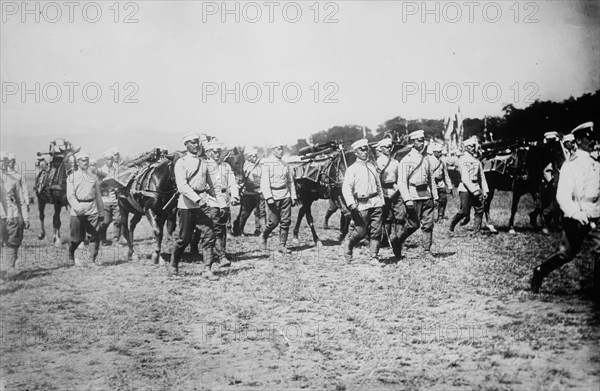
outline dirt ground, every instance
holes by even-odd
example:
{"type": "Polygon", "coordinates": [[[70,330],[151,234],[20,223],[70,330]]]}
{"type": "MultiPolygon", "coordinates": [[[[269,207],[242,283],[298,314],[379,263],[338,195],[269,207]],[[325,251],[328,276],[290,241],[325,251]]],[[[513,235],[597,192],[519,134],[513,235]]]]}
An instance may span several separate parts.
{"type": "MultiPolygon", "coordinates": [[[[37,205],[32,206],[32,229],[27,231],[20,253],[17,278],[0,283],[1,353],[0,389],[44,390],[213,389],[307,389],[560,390],[600,390],[600,312],[589,297],[591,266],[589,251],[547,278],[538,296],[528,291],[531,269],[552,252],[561,234],[545,236],[528,228],[526,212],[532,202],[524,198],[517,219],[518,235],[475,235],[462,226],[451,238],[447,233],[448,220],[434,228],[434,261],[421,259],[418,233],[411,238],[403,261],[381,268],[367,265],[367,247],[357,249],[354,264],[347,265],[342,258],[336,230],[321,229],[327,203],[321,200],[312,208],[325,246],[314,249],[305,223],[292,255],[260,254],[255,237],[229,238],[228,248],[235,261],[218,282],[209,282],[200,277],[201,267],[188,256],[179,276],[168,276],[164,268],[149,263],[152,239],[148,223],[143,220],[136,232],[136,247],[142,261],[128,263],[124,246],[102,247],[100,266],[67,267],[68,215],[63,211],[63,246],[55,249],[48,239],[38,241],[37,205]]],[[[493,219],[501,230],[508,220],[508,194],[500,193],[494,202],[493,219]]],[[[164,257],[168,257],[174,242],[164,240],[164,257]]],[[[449,199],[449,215],[456,211],[457,198],[449,199]]],[[[46,230],[51,230],[51,210],[47,208],[46,230]]],[[[382,256],[392,261],[392,250],[384,248],[382,256]]],[[[255,229],[251,218],[245,232],[255,229]]],[[[337,229],[338,213],[330,220],[337,229]]],[[[1,271],[6,270],[3,252],[1,271]]]]}

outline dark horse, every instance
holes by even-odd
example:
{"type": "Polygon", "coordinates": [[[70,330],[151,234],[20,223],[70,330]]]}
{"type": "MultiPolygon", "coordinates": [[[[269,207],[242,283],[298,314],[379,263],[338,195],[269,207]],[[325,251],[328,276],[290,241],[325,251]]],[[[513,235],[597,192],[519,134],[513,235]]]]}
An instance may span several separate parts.
{"type": "Polygon", "coordinates": [[[49,155],[51,159],[49,165],[38,174],[35,185],[35,190],[38,200],[38,207],[41,231],[37,238],[42,241],[46,235],[44,223],[45,217],[45,210],[46,204],[51,204],[54,206],[53,227],[53,242],[56,247],[61,245],[60,229],[61,225],[60,214],[63,207],[67,208],[69,206],[66,195],[67,179],[68,175],[75,169],[74,154],[80,150],[73,150],[70,143],[58,138],[52,142],[50,146],[50,152],[46,153],[42,153],[38,152],[36,156],[49,155]]]}
{"type": "Polygon", "coordinates": [[[163,156],[157,148],[155,162],[139,169],[128,182],[125,187],[114,180],[110,179],[103,181],[108,185],[116,188],[123,232],[129,246],[128,259],[134,259],[138,258],[134,251],[133,238],[135,228],[143,216],[146,216],[155,236],[155,248],[150,259],[155,263],[164,262],[160,254],[165,222],[175,212],[177,201],[177,189],[174,176],[174,165],[172,156],[163,156]],[[134,215],[129,222],[129,214],[134,215]]]}
{"type": "Polygon", "coordinates": [[[342,212],[342,238],[347,233],[350,219],[348,209],[342,194],[342,184],[347,166],[352,163],[347,159],[355,160],[355,155],[344,152],[341,142],[333,141],[306,148],[300,150],[300,154],[304,154],[303,158],[308,161],[294,165],[294,177],[298,199],[301,204],[293,231],[293,240],[298,241],[299,228],[304,215],[311,230],[313,239],[316,245],[320,246],[321,242],[315,230],[311,207],[314,201],[321,199],[331,199],[342,212]]]}
{"type": "MultiPolygon", "coordinates": [[[[546,207],[554,202],[558,175],[558,171],[565,160],[565,154],[559,139],[549,138],[539,142],[517,142],[504,148],[510,150],[510,154],[502,156],[494,152],[484,153],[482,159],[485,176],[490,190],[484,206],[484,212],[488,221],[491,203],[495,190],[512,191],[511,213],[508,225],[509,233],[514,234],[514,220],[520,199],[524,194],[529,193],[534,201],[535,209],[529,214],[531,226],[536,227],[538,215],[542,216],[541,222],[544,233],[547,233],[550,222],[543,212],[546,207]],[[551,175],[547,178],[549,172],[544,172],[551,166],[551,175]]],[[[488,223],[488,227],[492,232],[496,232],[494,227],[488,223]]],[[[490,143],[485,143],[483,147],[491,147],[490,143]]]]}

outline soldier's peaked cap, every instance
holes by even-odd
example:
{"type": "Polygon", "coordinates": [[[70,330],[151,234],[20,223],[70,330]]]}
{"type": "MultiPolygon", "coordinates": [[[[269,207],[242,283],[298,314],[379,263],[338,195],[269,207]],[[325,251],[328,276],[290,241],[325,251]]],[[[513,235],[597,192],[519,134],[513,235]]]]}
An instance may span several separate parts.
{"type": "Polygon", "coordinates": [[[81,151],[75,154],[75,157],[77,160],[82,159],[89,159],[90,157],[90,153],[86,151],[81,151]]]}
{"type": "Polygon", "coordinates": [[[464,140],[463,144],[465,147],[468,146],[473,146],[477,145],[477,140],[474,138],[468,138],[470,139],[464,140]]]}
{"type": "Polygon", "coordinates": [[[424,138],[425,137],[424,132],[424,130],[418,130],[411,132],[409,135],[409,139],[412,140],[420,138],[424,138]]]}
{"type": "Polygon", "coordinates": [[[580,137],[589,136],[593,131],[593,129],[594,123],[590,121],[582,124],[578,126],[571,131],[571,134],[576,138],[580,137]]]}
{"type": "Polygon", "coordinates": [[[352,150],[356,150],[362,147],[367,146],[368,146],[368,140],[365,138],[358,140],[351,145],[352,150]]]}
{"type": "Polygon", "coordinates": [[[381,140],[376,144],[377,148],[381,147],[390,146],[392,145],[392,140],[389,138],[385,138],[381,140]]]}
{"type": "Polygon", "coordinates": [[[563,142],[571,142],[575,141],[575,139],[574,135],[569,133],[569,134],[564,135],[563,140],[563,142]]]}
{"type": "Polygon", "coordinates": [[[183,142],[185,143],[189,141],[196,140],[196,139],[200,140],[200,136],[195,132],[189,132],[182,137],[183,142]]]}

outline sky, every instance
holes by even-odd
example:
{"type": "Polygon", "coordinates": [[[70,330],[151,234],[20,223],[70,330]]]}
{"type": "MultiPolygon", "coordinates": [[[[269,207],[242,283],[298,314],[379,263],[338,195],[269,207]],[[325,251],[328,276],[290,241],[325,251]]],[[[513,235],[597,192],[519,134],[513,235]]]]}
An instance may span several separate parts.
{"type": "Polygon", "coordinates": [[[500,114],[506,103],[523,108],[537,99],[558,101],[600,89],[598,1],[487,1],[483,2],[391,1],[204,2],[192,1],[75,2],[71,3],[1,1],[0,57],[2,92],[0,119],[2,150],[14,151],[23,161],[32,160],[36,151],[45,151],[52,137],[65,137],[98,157],[105,150],[116,145],[128,156],[160,145],[181,150],[181,136],[191,130],[216,136],[229,145],[263,146],[276,140],[289,144],[336,125],[358,125],[373,128],[398,115],[409,119],[442,118],[458,107],[466,118],[500,114]]]}

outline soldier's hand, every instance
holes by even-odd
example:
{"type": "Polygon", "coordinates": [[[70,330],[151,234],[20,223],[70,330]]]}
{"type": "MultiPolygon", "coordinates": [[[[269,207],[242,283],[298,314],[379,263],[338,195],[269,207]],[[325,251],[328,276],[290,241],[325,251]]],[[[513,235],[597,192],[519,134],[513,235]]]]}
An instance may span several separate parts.
{"type": "Polygon", "coordinates": [[[580,223],[580,224],[585,225],[589,224],[589,221],[586,214],[583,212],[580,211],[575,214],[574,214],[572,218],[580,223]]]}
{"type": "Polygon", "coordinates": [[[298,205],[298,200],[296,199],[292,199],[292,207],[294,207],[298,205]]]}
{"type": "Polygon", "coordinates": [[[414,204],[412,200],[409,200],[405,202],[406,209],[407,208],[415,209],[414,208],[414,204]]]}
{"type": "Polygon", "coordinates": [[[269,198],[266,200],[267,204],[272,205],[276,202],[274,200],[273,198],[269,198]]]}
{"type": "Polygon", "coordinates": [[[24,229],[30,229],[30,223],[29,221],[25,221],[24,224],[24,229]]]}
{"type": "Polygon", "coordinates": [[[231,203],[232,206],[236,206],[240,204],[240,199],[237,197],[233,197],[233,199],[231,203]]]}

